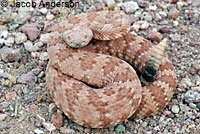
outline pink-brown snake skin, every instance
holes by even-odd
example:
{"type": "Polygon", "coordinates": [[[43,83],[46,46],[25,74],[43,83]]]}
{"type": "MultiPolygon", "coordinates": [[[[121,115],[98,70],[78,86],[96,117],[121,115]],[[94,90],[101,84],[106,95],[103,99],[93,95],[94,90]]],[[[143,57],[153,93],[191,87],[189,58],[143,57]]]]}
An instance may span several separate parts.
{"type": "MultiPolygon", "coordinates": [[[[117,12],[106,11],[108,12],[100,12],[86,13],[91,18],[84,18],[84,21],[79,21],[79,17],[76,16],[62,22],[53,28],[48,44],[48,51],[49,61],[46,73],[46,78],[47,86],[56,105],[72,120],[84,126],[95,128],[102,128],[116,125],[124,121],[129,118],[135,118],[146,117],[162,110],[168,104],[176,89],[176,78],[173,65],[166,56],[162,56],[159,61],[156,80],[152,83],[142,86],[139,77],[134,69],[135,67],[139,72],[144,73],[151,59],[152,55],[159,47],[153,44],[142,37],[127,32],[129,28],[128,23],[124,21],[125,25],[121,24],[111,25],[115,33],[110,32],[101,30],[97,30],[96,39],[92,39],[88,45],[77,49],[69,47],[63,39],[63,32],[69,28],[68,25],[75,25],[81,23],[94,23],[91,21],[96,19],[94,18],[99,16],[98,21],[101,20],[100,15],[108,17],[108,19],[114,17],[110,14],[116,14],[117,12]],[[127,26],[121,28],[124,30],[120,30],[120,26],[127,26]],[[108,38],[113,35],[112,39],[108,38]],[[99,36],[100,40],[96,40],[99,36]]],[[[92,31],[95,32],[95,28],[94,25],[92,31]]]]}

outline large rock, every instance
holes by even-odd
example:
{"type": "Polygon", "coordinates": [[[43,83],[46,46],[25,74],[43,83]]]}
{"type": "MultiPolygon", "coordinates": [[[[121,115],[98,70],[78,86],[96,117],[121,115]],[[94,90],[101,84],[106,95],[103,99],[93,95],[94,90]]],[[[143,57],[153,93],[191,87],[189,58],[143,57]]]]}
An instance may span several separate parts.
{"type": "Polygon", "coordinates": [[[34,41],[36,39],[38,39],[36,38],[40,35],[40,31],[37,27],[36,24],[26,24],[19,29],[19,30],[23,32],[28,36],[29,40],[34,41]]]}
{"type": "Polygon", "coordinates": [[[13,49],[6,46],[5,46],[1,49],[0,50],[1,59],[6,62],[11,62],[18,61],[21,57],[20,50],[18,49],[13,49]]]}

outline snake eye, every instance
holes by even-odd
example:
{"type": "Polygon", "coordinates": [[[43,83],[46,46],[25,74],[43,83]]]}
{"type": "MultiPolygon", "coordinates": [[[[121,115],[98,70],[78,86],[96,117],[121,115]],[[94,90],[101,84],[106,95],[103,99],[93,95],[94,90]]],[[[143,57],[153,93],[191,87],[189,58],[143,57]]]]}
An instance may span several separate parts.
{"type": "Polygon", "coordinates": [[[86,38],[89,36],[85,35],[85,39],[86,38]]]}
{"type": "Polygon", "coordinates": [[[71,38],[72,37],[68,36],[68,39],[71,40],[71,38]]]}

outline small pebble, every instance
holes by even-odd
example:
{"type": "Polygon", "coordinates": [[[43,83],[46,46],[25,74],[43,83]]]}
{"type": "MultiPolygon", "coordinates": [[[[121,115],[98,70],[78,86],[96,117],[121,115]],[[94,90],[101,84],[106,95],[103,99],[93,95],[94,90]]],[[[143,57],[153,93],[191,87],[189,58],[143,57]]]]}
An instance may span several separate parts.
{"type": "Polygon", "coordinates": [[[45,34],[41,34],[40,39],[41,42],[45,44],[47,44],[50,34],[51,33],[47,33],[45,34]]]}
{"type": "Polygon", "coordinates": [[[189,90],[185,93],[184,97],[185,101],[189,103],[199,103],[200,101],[200,92],[191,90],[189,90]]]}
{"type": "Polygon", "coordinates": [[[143,7],[148,7],[149,3],[148,1],[142,0],[138,0],[138,4],[139,6],[145,8],[143,7]]]}
{"type": "Polygon", "coordinates": [[[75,131],[72,129],[67,128],[63,127],[61,129],[60,127],[60,132],[63,134],[75,134],[75,131]]]}
{"type": "Polygon", "coordinates": [[[153,11],[155,11],[157,8],[157,6],[155,5],[149,5],[149,9],[153,11]]]}
{"type": "Polygon", "coordinates": [[[43,125],[44,122],[45,124],[45,119],[39,115],[36,115],[35,124],[35,126],[39,127],[43,125]]]}
{"type": "Polygon", "coordinates": [[[38,108],[39,107],[35,104],[31,104],[30,107],[30,109],[37,110],[38,108]]]}
{"type": "Polygon", "coordinates": [[[163,18],[167,17],[167,13],[162,11],[159,12],[159,13],[162,18],[163,16],[163,18]]]}
{"type": "Polygon", "coordinates": [[[162,39],[162,34],[158,32],[151,32],[148,36],[149,39],[155,41],[159,43],[162,39]]]}
{"type": "Polygon", "coordinates": [[[0,32],[7,30],[6,31],[8,30],[8,27],[3,25],[0,25],[0,32]]]}
{"type": "Polygon", "coordinates": [[[0,131],[4,129],[5,129],[9,128],[8,124],[4,121],[0,121],[0,131]]]}
{"type": "Polygon", "coordinates": [[[151,22],[152,20],[152,16],[150,15],[145,15],[144,18],[145,20],[151,22]]]}
{"type": "Polygon", "coordinates": [[[125,126],[121,125],[119,125],[115,128],[115,132],[116,131],[119,133],[123,133],[125,130],[125,126]]]}
{"type": "Polygon", "coordinates": [[[45,133],[41,130],[37,128],[37,129],[34,130],[34,133],[37,134],[43,134],[45,133]]]}
{"type": "Polygon", "coordinates": [[[15,34],[15,42],[16,44],[20,44],[24,43],[27,39],[26,35],[23,33],[19,32],[15,34]]]}
{"type": "Polygon", "coordinates": [[[179,24],[179,22],[177,21],[173,21],[173,26],[177,27],[179,24]]]}
{"type": "Polygon", "coordinates": [[[50,132],[57,130],[56,129],[56,128],[53,124],[49,123],[43,123],[43,126],[50,132]]]}
{"type": "Polygon", "coordinates": [[[128,13],[132,13],[138,9],[139,9],[139,7],[137,3],[138,2],[128,1],[130,2],[126,2],[123,4],[125,8],[125,11],[128,13]]]}
{"type": "Polygon", "coordinates": [[[14,37],[9,37],[9,38],[4,41],[4,42],[6,46],[10,46],[11,47],[14,43],[15,40],[14,37]]]}
{"type": "Polygon", "coordinates": [[[17,97],[17,93],[14,91],[12,92],[10,92],[6,94],[6,100],[13,100],[17,97]]]}
{"type": "Polygon", "coordinates": [[[169,12],[168,14],[169,18],[174,19],[175,19],[179,16],[179,12],[176,8],[172,8],[169,12]]]}
{"type": "Polygon", "coordinates": [[[63,126],[64,125],[63,118],[62,114],[60,113],[56,113],[58,114],[53,114],[51,118],[51,121],[53,125],[57,128],[59,128],[63,126]]]}
{"type": "Polygon", "coordinates": [[[0,114],[0,121],[4,121],[8,115],[6,114],[0,114]]]}
{"type": "Polygon", "coordinates": [[[49,60],[48,59],[48,53],[46,52],[42,52],[39,57],[41,61],[49,60]]]}
{"type": "Polygon", "coordinates": [[[177,34],[170,34],[169,36],[173,42],[177,42],[180,41],[180,35],[176,33],[177,34]]]}
{"type": "Polygon", "coordinates": [[[34,74],[32,73],[34,72],[28,72],[27,74],[23,74],[17,78],[17,83],[27,84],[30,83],[34,83],[36,78],[34,74]]]}
{"type": "Polygon", "coordinates": [[[52,21],[54,19],[54,15],[52,14],[47,14],[46,17],[48,21],[52,21]]]}
{"type": "Polygon", "coordinates": [[[32,17],[31,16],[28,12],[22,12],[18,14],[17,14],[14,19],[14,22],[18,24],[23,24],[32,17]]]}
{"type": "Polygon", "coordinates": [[[173,105],[171,109],[172,112],[176,114],[178,114],[180,110],[179,106],[177,105],[173,105]]]}

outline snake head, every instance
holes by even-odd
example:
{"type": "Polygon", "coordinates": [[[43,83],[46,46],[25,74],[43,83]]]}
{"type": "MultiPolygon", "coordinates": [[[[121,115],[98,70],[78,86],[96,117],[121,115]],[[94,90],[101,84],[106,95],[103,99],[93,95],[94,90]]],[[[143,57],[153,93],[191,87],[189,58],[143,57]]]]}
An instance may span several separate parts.
{"type": "Polygon", "coordinates": [[[93,33],[92,32],[89,28],[85,27],[76,26],[72,28],[73,29],[67,30],[65,31],[62,36],[63,36],[63,39],[67,44],[68,45],[71,47],[75,48],[79,48],[87,45],[93,37],[93,33]]]}

